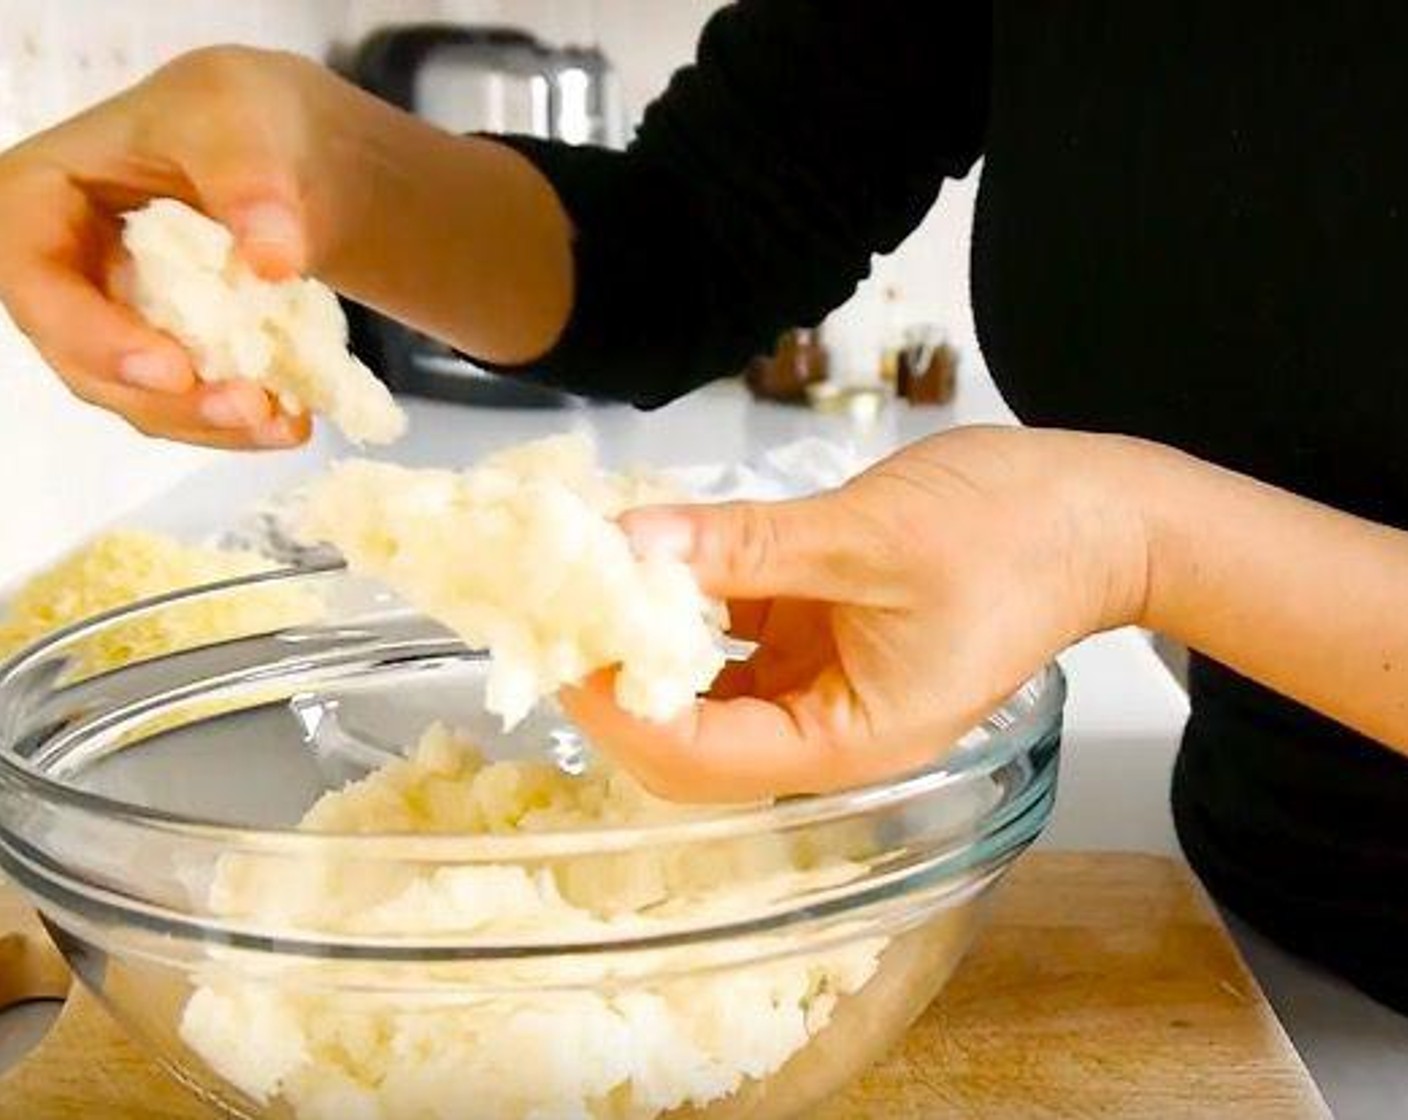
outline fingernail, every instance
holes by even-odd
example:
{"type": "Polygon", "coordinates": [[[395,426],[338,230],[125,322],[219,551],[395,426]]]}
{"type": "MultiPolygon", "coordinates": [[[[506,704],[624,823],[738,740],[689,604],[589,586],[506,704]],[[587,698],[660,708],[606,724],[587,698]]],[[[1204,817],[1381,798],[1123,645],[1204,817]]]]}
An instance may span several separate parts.
{"type": "Polygon", "coordinates": [[[635,515],[627,520],[625,528],[634,550],[641,558],[661,558],[688,561],[694,552],[695,530],[692,521],[674,514],[635,515]]]}
{"type": "Polygon", "coordinates": [[[257,428],[254,434],[256,444],[263,447],[273,448],[293,446],[298,442],[298,434],[294,424],[290,419],[281,414],[257,428]]]}
{"type": "Polygon", "coordinates": [[[239,238],[247,243],[274,243],[295,248],[302,242],[302,231],[299,221],[286,205],[275,203],[259,203],[240,211],[235,221],[239,238]]]}
{"type": "Polygon", "coordinates": [[[189,380],[187,373],[176,364],[169,356],[157,351],[142,351],[125,355],[119,362],[119,376],[125,383],[144,388],[162,391],[179,391],[187,387],[189,380]]]}
{"type": "Polygon", "coordinates": [[[268,413],[267,403],[262,404],[242,391],[216,391],[208,395],[201,401],[200,408],[201,418],[214,427],[230,429],[253,428],[263,423],[268,413]]]}

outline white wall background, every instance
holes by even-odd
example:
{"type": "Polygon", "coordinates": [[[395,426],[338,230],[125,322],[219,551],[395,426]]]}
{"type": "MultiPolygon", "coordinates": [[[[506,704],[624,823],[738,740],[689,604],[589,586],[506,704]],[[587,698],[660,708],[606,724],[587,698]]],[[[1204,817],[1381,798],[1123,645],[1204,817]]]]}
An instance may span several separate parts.
{"type": "MultiPolygon", "coordinates": [[[[321,57],[386,21],[440,18],[517,24],[556,42],[598,42],[616,66],[627,108],[635,114],[690,55],[700,28],[720,0],[238,0],[46,0],[0,0],[0,147],[10,144],[118,90],[173,55],[207,43],[232,42],[285,47],[321,57]]],[[[185,474],[211,461],[215,453],[149,441],[65,394],[24,340],[0,313],[0,499],[0,585],[58,554],[103,524],[155,496],[185,474]]],[[[966,246],[973,183],[955,184],[923,226],[834,319],[829,331],[840,364],[853,370],[868,364],[880,321],[879,291],[892,286],[902,291],[908,315],[942,324],[962,349],[970,391],[991,392],[977,357],[968,310],[966,246]]]]}

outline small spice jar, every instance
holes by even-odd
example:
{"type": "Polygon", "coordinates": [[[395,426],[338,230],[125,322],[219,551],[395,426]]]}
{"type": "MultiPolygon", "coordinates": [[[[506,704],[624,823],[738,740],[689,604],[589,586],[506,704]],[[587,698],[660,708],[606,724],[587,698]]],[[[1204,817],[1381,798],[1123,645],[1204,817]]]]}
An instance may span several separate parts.
{"type": "Polygon", "coordinates": [[[808,387],[826,381],[828,374],[828,355],[817,329],[802,329],[789,330],[782,336],[772,356],[755,358],[745,370],[744,377],[749,388],[757,398],[799,404],[806,400],[808,387]]]}
{"type": "Polygon", "coordinates": [[[955,348],[938,338],[937,332],[930,328],[918,328],[908,333],[906,344],[900,352],[897,376],[897,394],[914,405],[946,405],[955,397],[958,354],[955,348]]]}

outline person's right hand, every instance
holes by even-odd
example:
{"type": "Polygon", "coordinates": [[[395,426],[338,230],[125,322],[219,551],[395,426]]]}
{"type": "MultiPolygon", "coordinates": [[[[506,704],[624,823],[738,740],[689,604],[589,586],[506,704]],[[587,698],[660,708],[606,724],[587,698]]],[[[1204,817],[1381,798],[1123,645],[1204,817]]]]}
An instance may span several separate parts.
{"type": "Polygon", "coordinates": [[[212,48],[181,57],[126,92],[0,155],[0,303],[78,398],[120,414],[143,433],[218,447],[283,447],[306,440],[309,420],[284,414],[263,390],[249,381],[198,382],[183,347],[150,326],[113,295],[121,286],[120,214],[160,195],[184,200],[229,227],[245,260],[265,279],[286,279],[309,269],[329,222],[309,181],[318,169],[311,152],[318,129],[315,110],[320,88],[338,79],[297,56],[233,48],[212,48]]]}
{"type": "Polygon", "coordinates": [[[1163,450],[1117,437],[1031,429],[969,428],[939,434],[905,448],[835,491],[793,501],[704,504],[630,510],[621,520],[639,555],[668,555],[688,562],[706,593],[729,600],[734,636],[758,645],[749,660],[726,667],[707,697],[664,724],[633,717],[616,703],[613,672],[602,672],[561,694],[565,709],[587,736],[660,796],[689,801],[737,801],[839,790],[893,777],[931,764],[1067,645],[1091,633],[1135,621],[1143,615],[1148,582],[1148,535],[1139,487],[1153,468],[1166,475],[1163,450]]]}

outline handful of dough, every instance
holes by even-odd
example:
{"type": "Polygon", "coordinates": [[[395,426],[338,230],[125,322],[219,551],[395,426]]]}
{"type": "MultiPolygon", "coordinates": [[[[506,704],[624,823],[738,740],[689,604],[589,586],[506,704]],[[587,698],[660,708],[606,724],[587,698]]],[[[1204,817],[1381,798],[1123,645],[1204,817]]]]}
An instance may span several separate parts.
{"type": "Polygon", "coordinates": [[[667,721],[707,688],[724,663],[723,630],[728,621],[723,605],[704,596],[687,565],[674,559],[635,556],[615,518],[629,507],[679,498],[658,482],[600,471],[593,444],[584,437],[568,436],[535,441],[489,458],[469,471],[417,470],[356,459],[339,464],[307,489],[298,532],[311,543],[330,544],[340,551],[352,570],[381,580],[412,604],[492,656],[485,705],[511,728],[526,716],[538,700],[605,667],[619,666],[615,697],[625,710],[649,720],[667,721]]]}
{"type": "Polygon", "coordinates": [[[134,264],[133,305],[151,323],[176,338],[193,356],[197,373],[205,382],[244,378],[264,386],[290,414],[309,410],[326,415],[349,439],[361,443],[390,443],[404,433],[407,419],[385,386],[349,352],[346,319],[333,291],[313,279],[297,279],[276,283],[261,280],[236,254],[233,236],[225,227],[176,200],[158,199],[124,217],[123,243],[134,264]]]}

